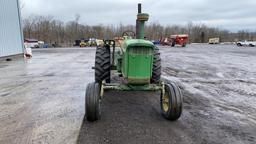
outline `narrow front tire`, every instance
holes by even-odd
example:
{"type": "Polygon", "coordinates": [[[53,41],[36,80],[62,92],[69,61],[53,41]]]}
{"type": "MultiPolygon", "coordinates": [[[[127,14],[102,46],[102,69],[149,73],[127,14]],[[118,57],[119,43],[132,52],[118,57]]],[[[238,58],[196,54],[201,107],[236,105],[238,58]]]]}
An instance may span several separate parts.
{"type": "Polygon", "coordinates": [[[101,114],[101,102],[100,91],[100,87],[98,83],[90,83],[87,85],[85,97],[85,102],[86,106],[85,107],[86,117],[88,121],[95,121],[99,119],[101,114]]]}
{"type": "Polygon", "coordinates": [[[168,84],[165,84],[165,94],[161,93],[160,102],[161,108],[161,112],[163,117],[169,120],[174,121],[180,118],[180,117],[182,113],[182,107],[183,99],[182,94],[180,89],[176,84],[172,83],[168,84]]]}

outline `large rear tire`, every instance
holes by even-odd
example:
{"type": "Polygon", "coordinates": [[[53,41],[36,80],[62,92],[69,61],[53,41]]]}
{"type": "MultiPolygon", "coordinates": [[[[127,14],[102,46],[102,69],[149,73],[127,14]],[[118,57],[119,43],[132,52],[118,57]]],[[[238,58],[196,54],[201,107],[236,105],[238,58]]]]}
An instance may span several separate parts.
{"type": "Polygon", "coordinates": [[[182,111],[182,107],[183,99],[181,91],[177,85],[172,83],[170,84],[165,84],[165,94],[161,93],[160,101],[161,107],[161,112],[163,116],[164,117],[169,120],[174,121],[178,119],[181,115],[182,111]]]}
{"type": "Polygon", "coordinates": [[[99,83],[100,83],[104,80],[108,83],[110,83],[110,78],[111,70],[110,49],[105,47],[97,47],[96,51],[95,62],[95,81],[99,83]]]}
{"type": "Polygon", "coordinates": [[[158,47],[155,47],[154,52],[153,67],[152,74],[151,83],[159,83],[161,78],[161,61],[159,49],[158,47]]]}
{"type": "Polygon", "coordinates": [[[86,107],[85,105],[86,117],[88,121],[95,121],[99,119],[100,118],[101,110],[101,104],[100,91],[100,87],[98,83],[89,83],[87,86],[86,90],[85,101],[86,107]]]}

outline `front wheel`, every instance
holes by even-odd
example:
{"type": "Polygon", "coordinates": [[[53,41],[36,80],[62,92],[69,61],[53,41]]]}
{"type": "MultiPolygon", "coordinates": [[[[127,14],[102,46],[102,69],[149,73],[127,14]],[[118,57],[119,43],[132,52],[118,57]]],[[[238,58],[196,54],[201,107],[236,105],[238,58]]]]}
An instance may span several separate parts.
{"type": "Polygon", "coordinates": [[[88,121],[95,121],[99,119],[101,114],[101,104],[100,91],[100,87],[98,83],[89,83],[87,86],[86,90],[85,101],[85,105],[86,117],[88,121]]]}
{"type": "Polygon", "coordinates": [[[165,94],[161,93],[160,102],[161,108],[161,112],[164,118],[174,121],[178,119],[181,115],[182,111],[182,107],[183,99],[182,94],[180,89],[176,84],[172,83],[168,84],[165,84],[165,94]]]}
{"type": "Polygon", "coordinates": [[[237,46],[242,46],[242,44],[241,43],[237,43],[237,46]]]}
{"type": "Polygon", "coordinates": [[[254,47],[256,45],[250,44],[249,43],[249,47],[254,47]]]}

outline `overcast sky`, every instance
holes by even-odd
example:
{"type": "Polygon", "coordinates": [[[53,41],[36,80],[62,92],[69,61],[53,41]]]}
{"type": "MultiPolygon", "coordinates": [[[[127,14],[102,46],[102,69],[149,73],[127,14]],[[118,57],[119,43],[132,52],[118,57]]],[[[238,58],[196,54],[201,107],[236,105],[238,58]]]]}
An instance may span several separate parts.
{"type": "Polygon", "coordinates": [[[175,24],[180,25],[184,25],[189,22],[198,23],[203,23],[211,26],[234,31],[244,29],[252,31],[256,31],[256,0],[21,0],[24,5],[22,12],[22,17],[27,17],[32,14],[37,15],[50,15],[57,19],[67,22],[75,19],[75,15],[78,14],[81,16],[80,23],[84,23],[90,25],[95,25],[99,24],[108,25],[112,24],[116,25],[120,23],[125,24],[135,24],[137,9],[137,3],[142,2],[142,11],[150,14],[149,22],[157,22],[163,25],[170,25],[175,24]]]}

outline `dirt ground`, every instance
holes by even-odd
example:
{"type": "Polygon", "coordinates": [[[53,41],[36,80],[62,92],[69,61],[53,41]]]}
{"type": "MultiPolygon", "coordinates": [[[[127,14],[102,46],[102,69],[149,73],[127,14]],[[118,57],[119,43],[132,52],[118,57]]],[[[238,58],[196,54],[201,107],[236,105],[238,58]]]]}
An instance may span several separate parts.
{"type": "Polygon", "coordinates": [[[8,62],[0,62],[0,144],[30,144],[34,143],[67,144],[102,144],[106,143],[113,144],[129,143],[148,144],[164,143],[181,144],[256,144],[256,48],[240,47],[229,45],[199,45],[194,44],[183,48],[160,47],[162,54],[162,73],[163,78],[177,83],[182,89],[184,97],[184,107],[182,117],[177,121],[173,122],[165,120],[160,114],[159,93],[155,92],[125,92],[109,91],[105,93],[101,120],[91,123],[84,120],[84,97],[86,84],[94,80],[94,72],[91,68],[94,64],[94,58],[95,48],[42,49],[34,50],[32,60],[15,60],[8,62]]]}

